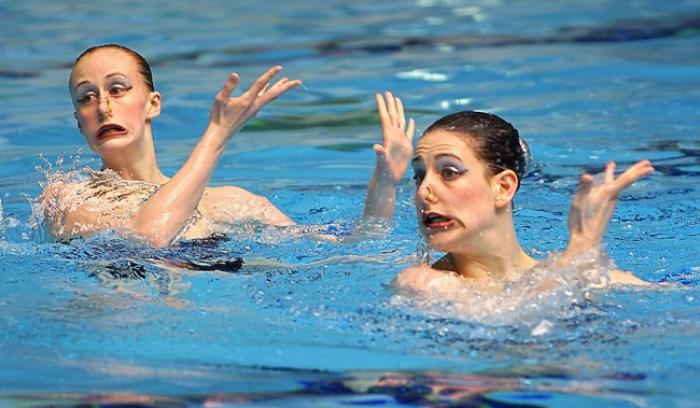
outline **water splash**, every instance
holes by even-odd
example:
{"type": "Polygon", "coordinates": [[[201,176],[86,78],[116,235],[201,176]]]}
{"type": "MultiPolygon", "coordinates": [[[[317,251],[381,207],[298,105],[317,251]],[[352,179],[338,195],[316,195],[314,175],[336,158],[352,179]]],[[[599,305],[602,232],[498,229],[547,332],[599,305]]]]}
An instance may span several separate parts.
{"type": "Polygon", "coordinates": [[[417,257],[420,264],[424,264],[428,265],[431,264],[431,249],[427,242],[421,237],[419,240],[417,247],[417,257]]]}
{"type": "Polygon", "coordinates": [[[392,304],[396,307],[416,307],[439,316],[448,316],[488,325],[526,325],[532,328],[532,335],[544,335],[555,329],[552,320],[571,318],[594,297],[595,291],[610,284],[610,272],[616,268],[613,262],[600,250],[593,250],[575,259],[569,264],[563,267],[557,265],[559,255],[555,254],[533,268],[510,280],[486,285],[473,285],[452,274],[445,274],[444,278],[437,278],[430,282],[430,287],[426,292],[393,295],[392,304]]]}

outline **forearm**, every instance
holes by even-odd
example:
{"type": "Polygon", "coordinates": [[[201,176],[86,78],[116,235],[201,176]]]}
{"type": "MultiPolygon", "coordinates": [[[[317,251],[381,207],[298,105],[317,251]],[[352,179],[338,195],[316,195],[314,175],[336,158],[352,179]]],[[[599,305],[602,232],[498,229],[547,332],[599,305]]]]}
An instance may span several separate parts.
{"type": "Polygon", "coordinates": [[[369,218],[383,220],[387,222],[392,222],[396,201],[396,185],[402,178],[405,172],[412,153],[412,140],[415,129],[413,118],[406,122],[403,105],[400,99],[393,96],[390,92],[386,92],[384,96],[376,93],[375,98],[382,131],[382,144],[374,144],[373,149],[377,157],[376,167],[368,186],[368,191],[364,211],[364,219],[369,218]]]}
{"type": "Polygon", "coordinates": [[[388,222],[392,221],[396,199],[396,185],[378,165],[377,165],[368,185],[368,189],[364,209],[363,217],[366,219],[371,218],[384,220],[388,222]]]}
{"type": "Polygon", "coordinates": [[[197,208],[225,145],[227,137],[223,137],[217,129],[209,128],[195,147],[190,156],[177,173],[167,182],[161,186],[158,190],[134,215],[127,226],[128,230],[143,238],[151,244],[158,247],[168,245],[178,234],[189,220],[197,208]]]}

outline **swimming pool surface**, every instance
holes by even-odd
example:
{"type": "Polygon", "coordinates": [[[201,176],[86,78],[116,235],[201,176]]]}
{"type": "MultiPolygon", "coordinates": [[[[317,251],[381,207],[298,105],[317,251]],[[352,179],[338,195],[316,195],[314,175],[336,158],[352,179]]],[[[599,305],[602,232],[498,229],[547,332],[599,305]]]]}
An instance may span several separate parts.
{"type": "Polygon", "coordinates": [[[353,1],[339,6],[319,0],[250,2],[203,1],[99,2],[0,1],[0,405],[36,406],[88,404],[162,406],[363,406],[697,406],[700,329],[700,1],[435,1],[353,1]],[[235,184],[265,196],[301,224],[350,224],[359,216],[374,158],[371,145],[380,139],[372,94],[388,89],[403,98],[420,131],[444,113],[465,109],[492,111],[512,122],[532,147],[534,165],[516,199],[517,230],[526,249],[539,258],[564,247],[568,206],[581,170],[599,172],[609,159],[626,166],[641,158],[651,159],[657,171],[625,192],[606,237],[606,252],[622,267],[645,279],[674,285],[652,290],[619,289],[589,293],[575,306],[548,305],[537,313],[496,320],[455,315],[445,304],[425,308],[394,292],[390,282],[401,269],[416,262],[418,243],[409,176],[401,186],[395,226],[391,232],[358,243],[332,244],[253,225],[241,225],[226,241],[205,245],[180,244],[159,252],[106,235],[66,244],[47,243],[32,216],[31,199],[40,195],[44,174],[100,165],[77,132],[67,91],[68,70],[74,58],[89,45],[122,42],[148,57],[165,107],[154,128],[161,168],[172,174],[184,160],[204,128],[213,95],[231,70],[239,72],[245,85],[271,65],[283,64],[286,75],[306,83],[266,108],[232,142],[219,164],[211,184],[235,184]],[[174,261],[237,260],[245,262],[237,272],[201,271],[163,266],[174,261]]]}

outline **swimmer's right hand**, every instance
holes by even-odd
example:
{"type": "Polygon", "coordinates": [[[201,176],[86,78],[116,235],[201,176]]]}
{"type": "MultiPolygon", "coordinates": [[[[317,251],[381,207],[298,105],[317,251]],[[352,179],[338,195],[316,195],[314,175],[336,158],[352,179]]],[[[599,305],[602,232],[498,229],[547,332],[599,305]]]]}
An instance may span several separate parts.
{"type": "Polygon", "coordinates": [[[274,85],[270,86],[271,79],[282,70],[282,66],[275,66],[263,74],[253,83],[249,89],[238,97],[232,97],[232,93],[239,83],[240,79],[237,73],[231,73],[221,90],[217,94],[210,112],[208,132],[212,131],[227,139],[242,128],[248,120],[252,118],[267,104],[289,90],[302,84],[301,80],[290,80],[286,77],[281,78],[274,85]]]}
{"type": "Polygon", "coordinates": [[[382,144],[376,144],[372,147],[376,154],[376,166],[368,186],[368,194],[365,202],[364,219],[382,219],[390,222],[393,216],[396,197],[396,185],[402,179],[407,167],[413,151],[412,141],[415,130],[415,124],[413,120],[406,121],[403,105],[399,98],[394,96],[389,92],[385,92],[386,101],[380,93],[375,96],[383,137],[382,144]]]}
{"type": "Polygon", "coordinates": [[[375,98],[383,136],[383,144],[375,144],[373,148],[377,156],[377,166],[378,174],[387,181],[398,183],[404,175],[413,151],[412,142],[415,131],[415,122],[411,118],[407,123],[402,102],[400,98],[393,96],[391,92],[386,92],[383,99],[382,94],[376,94],[375,98]]]}

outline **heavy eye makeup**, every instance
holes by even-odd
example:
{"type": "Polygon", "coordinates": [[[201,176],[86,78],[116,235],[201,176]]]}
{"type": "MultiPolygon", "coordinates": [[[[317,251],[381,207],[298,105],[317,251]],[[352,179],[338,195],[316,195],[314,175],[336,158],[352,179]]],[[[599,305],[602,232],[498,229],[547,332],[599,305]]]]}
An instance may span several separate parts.
{"type": "MultiPolygon", "coordinates": [[[[75,89],[76,102],[81,105],[87,105],[96,101],[99,100],[100,96],[99,90],[97,86],[93,84],[81,84],[75,89]]],[[[115,99],[125,95],[130,90],[133,88],[129,81],[125,78],[121,77],[117,77],[110,79],[106,86],[108,94],[115,99]]]]}
{"type": "Polygon", "coordinates": [[[96,86],[91,84],[81,84],[76,88],[75,92],[75,100],[78,104],[83,105],[87,104],[99,98],[99,94],[98,90],[96,86]]]}
{"type": "Polygon", "coordinates": [[[463,163],[453,158],[449,157],[438,157],[435,162],[435,170],[444,180],[449,181],[456,179],[466,173],[467,171],[463,163]]]}
{"type": "Polygon", "coordinates": [[[114,97],[118,97],[122,96],[127,92],[133,88],[126,78],[119,77],[115,77],[117,78],[112,79],[108,85],[108,91],[110,96],[114,97]]]}
{"type": "MultiPolygon", "coordinates": [[[[441,178],[446,181],[451,181],[458,178],[467,172],[467,170],[462,162],[449,156],[441,156],[436,159],[433,166],[435,172],[440,175],[441,178]]],[[[414,159],[412,165],[414,174],[413,178],[418,186],[420,185],[425,177],[426,171],[424,164],[418,159],[414,159]]]]}

